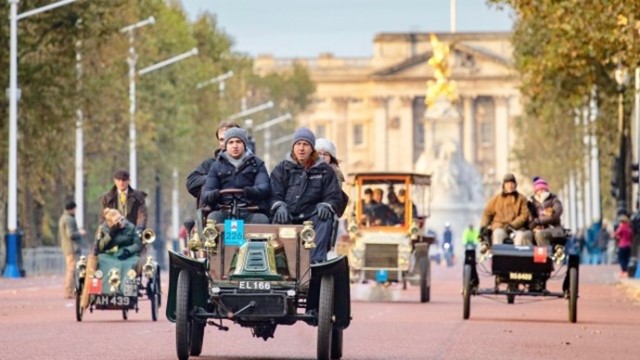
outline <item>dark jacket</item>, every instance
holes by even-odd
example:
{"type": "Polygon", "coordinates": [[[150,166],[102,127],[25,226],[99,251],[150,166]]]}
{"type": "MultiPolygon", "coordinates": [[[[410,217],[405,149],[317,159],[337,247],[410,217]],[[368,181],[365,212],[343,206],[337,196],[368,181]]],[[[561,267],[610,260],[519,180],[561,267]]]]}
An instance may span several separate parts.
{"type": "MultiPolygon", "coordinates": [[[[207,179],[202,191],[203,198],[206,198],[212,191],[235,188],[242,189],[249,187],[253,188],[254,196],[245,196],[241,201],[253,205],[259,206],[263,212],[267,212],[269,205],[269,199],[271,195],[271,187],[268,174],[264,162],[247,149],[247,155],[243,160],[238,169],[230,162],[225,152],[221,152],[213,163],[207,176],[207,179]]],[[[219,205],[217,204],[207,204],[214,210],[219,209],[219,205]]]]}
{"type": "MultiPolygon", "coordinates": [[[[532,229],[537,228],[542,229],[561,226],[561,218],[563,211],[563,207],[561,202],[555,194],[549,192],[549,196],[545,200],[541,202],[533,195],[529,200],[529,207],[530,211],[529,220],[529,225],[532,229]]],[[[593,237],[597,236],[597,230],[593,237]]]]}
{"type": "Polygon", "coordinates": [[[95,247],[95,254],[111,251],[115,251],[115,255],[120,255],[125,248],[132,255],[139,255],[142,248],[142,244],[140,236],[133,224],[127,221],[124,227],[114,230],[109,228],[104,221],[98,230],[98,232],[95,247]]]}
{"type": "Polygon", "coordinates": [[[308,169],[294,161],[288,153],[286,158],[277,165],[271,173],[272,203],[271,210],[275,210],[280,203],[285,203],[294,221],[304,220],[311,217],[319,203],[324,203],[330,206],[334,212],[339,213],[340,208],[345,207],[342,192],[338,185],[336,174],[332,167],[320,159],[308,169]]]}
{"type": "Polygon", "coordinates": [[[201,194],[202,196],[202,191],[206,182],[208,174],[220,151],[219,152],[219,148],[214,154],[214,156],[206,159],[187,176],[186,182],[186,186],[188,191],[196,200],[196,206],[200,205],[201,194]]]}
{"type": "MultiPolygon", "coordinates": [[[[144,192],[138,190],[134,190],[130,185],[127,192],[127,213],[124,215],[128,221],[135,225],[135,227],[141,230],[145,230],[148,216],[145,201],[147,194],[144,192]]],[[[101,198],[102,209],[109,208],[118,209],[118,192],[115,184],[110,191],[102,195],[101,198]]],[[[105,221],[101,211],[100,218],[100,222],[105,221]]]]}

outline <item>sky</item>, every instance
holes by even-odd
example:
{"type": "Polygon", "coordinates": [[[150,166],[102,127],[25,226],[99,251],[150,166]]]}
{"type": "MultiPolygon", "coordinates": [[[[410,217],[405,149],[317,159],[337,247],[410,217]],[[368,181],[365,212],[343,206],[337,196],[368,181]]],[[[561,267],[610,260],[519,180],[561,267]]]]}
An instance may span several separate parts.
{"type": "MultiPolygon", "coordinates": [[[[315,57],[320,53],[328,52],[341,57],[372,55],[374,38],[377,33],[386,32],[446,32],[450,30],[450,0],[445,0],[181,0],[191,20],[205,10],[217,16],[219,26],[234,39],[234,50],[254,56],[261,54],[271,54],[277,57],[315,57]]],[[[513,23],[509,11],[489,7],[484,0],[456,0],[456,27],[458,32],[475,31],[510,31],[513,23]]]]}

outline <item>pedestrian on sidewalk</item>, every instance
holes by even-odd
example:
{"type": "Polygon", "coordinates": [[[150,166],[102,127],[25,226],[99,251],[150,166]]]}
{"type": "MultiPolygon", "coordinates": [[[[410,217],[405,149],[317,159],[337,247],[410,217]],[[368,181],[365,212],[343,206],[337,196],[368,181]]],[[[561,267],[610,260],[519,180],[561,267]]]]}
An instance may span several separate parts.
{"type": "Polygon", "coordinates": [[[82,237],[85,233],[84,229],[78,229],[77,223],[75,216],[76,203],[71,200],[65,203],[64,211],[58,222],[59,240],[63,255],[65,256],[65,269],[64,292],[64,298],[70,299],[74,297],[74,286],[73,282],[75,263],[80,253],[80,245],[82,237]]]}
{"type": "Polygon", "coordinates": [[[620,224],[617,229],[614,236],[618,242],[618,258],[620,265],[621,271],[620,276],[624,278],[628,276],[627,272],[631,253],[631,248],[633,235],[631,227],[629,222],[629,218],[625,215],[622,215],[620,219],[620,224]]]}

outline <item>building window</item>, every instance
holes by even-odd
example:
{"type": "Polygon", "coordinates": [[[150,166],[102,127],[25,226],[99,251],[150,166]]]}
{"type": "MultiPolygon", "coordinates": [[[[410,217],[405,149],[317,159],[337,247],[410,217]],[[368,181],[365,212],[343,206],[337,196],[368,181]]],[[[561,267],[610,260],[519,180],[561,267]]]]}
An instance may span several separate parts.
{"type": "Polygon", "coordinates": [[[364,128],[363,124],[355,124],[353,127],[353,142],[354,146],[360,146],[364,144],[364,128]]]}
{"type": "Polygon", "coordinates": [[[480,138],[482,146],[490,146],[493,142],[493,127],[491,123],[489,122],[484,122],[480,124],[480,138]]]}
{"type": "Polygon", "coordinates": [[[318,125],[317,125],[315,133],[317,139],[318,138],[326,138],[326,125],[322,124],[318,125]]]}

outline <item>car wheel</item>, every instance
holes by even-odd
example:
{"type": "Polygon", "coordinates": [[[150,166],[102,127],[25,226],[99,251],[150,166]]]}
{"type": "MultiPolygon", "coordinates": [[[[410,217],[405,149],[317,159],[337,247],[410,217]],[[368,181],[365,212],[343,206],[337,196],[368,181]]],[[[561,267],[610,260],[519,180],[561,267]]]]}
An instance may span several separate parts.
{"type": "Polygon", "coordinates": [[[343,330],[338,328],[334,327],[332,332],[331,347],[331,359],[341,359],[343,351],[343,330]]]}
{"type": "Polygon", "coordinates": [[[201,354],[203,343],[205,325],[204,323],[200,323],[193,321],[191,327],[191,338],[190,355],[194,356],[198,356],[201,354]]]}
{"type": "Polygon", "coordinates": [[[84,309],[81,305],[82,290],[82,285],[80,285],[80,286],[76,288],[75,311],[76,309],[76,321],[81,322],[83,318],[83,313],[84,309]]]}
{"type": "Polygon", "coordinates": [[[471,277],[472,269],[470,264],[466,264],[464,267],[463,276],[463,319],[467,320],[470,316],[470,308],[471,286],[471,277]]]}
{"type": "Polygon", "coordinates": [[[190,273],[185,270],[181,270],[178,276],[176,295],[176,310],[175,314],[176,320],[176,348],[178,360],[188,360],[190,353],[190,338],[191,322],[189,318],[190,277],[190,273]]]}
{"type": "Polygon", "coordinates": [[[571,267],[569,270],[569,321],[573,323],[577,322],[577,309],[578,287],[578,269],[575,267],[571,267]]]}
{"type": "Polygon", "coordinates": [[[123,309],[122,312],[122,316],[123,320],[128,320],[128,309],[123,309]]]}
{"type": "Polygon", "coordinates": [[[157,266],[155,275],[156,275],[155,279],[156,289],[158,301],[158,307],[159,309],[162,305],[162,296],[161,273],[160,268],[161,267],[157,266]]]}
{"type": "Polygon", "coordinates": [[[429,272],[428,265],[428,261],[426,257],[422,257],[419,262],[420,266],[420,299],[421,303],[429,302],[430,298],[430,288],[428,280],[429,272]]]}
{"type": "Polygon", "coordinates": [[[153,280],[149,282],[147,290],[151,304],[151,313],[152,321],[157,321],[158,317],[159,297],[158,288],[158,284],[153,281],[153,280]]]}
{"type": "Polygon", "coordinates": [[[332,320],[333,314],[334,292],[334,279],[332,275],[323,275],[321,281],[318,314],[317,354],[317,358],[320,360],[326,360],[330,359],[330,355],[332,335],[333,325],[332,320]]]}

